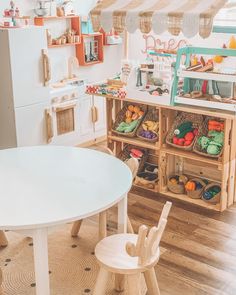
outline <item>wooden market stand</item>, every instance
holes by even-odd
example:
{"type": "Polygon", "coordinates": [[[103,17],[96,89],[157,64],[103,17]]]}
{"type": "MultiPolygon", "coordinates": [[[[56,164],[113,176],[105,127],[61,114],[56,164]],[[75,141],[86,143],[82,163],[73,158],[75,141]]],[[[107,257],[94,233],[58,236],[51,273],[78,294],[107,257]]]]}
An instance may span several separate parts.
{"type": "Polygon", "coordinates": [[[158,184],[151,191],[155,193],[159,193],[172,199],[176,199],[194,204],[198,206],[217,211],[223,211],[230,206],[236,201],[235,180],[235,174],[236,140],[233,138],[236,133],[236,117],[232,112],[209,109],[199,107],[183,106],[174,106],[158,104],[158,97],[151,100],[144,100],[129,98],[120,98],[102,95],[106,99],[107,119],[107,133],[108,147],[114,151],[118,157],[125,144],[130,144],[142,148],[149,149],[150,157],[153,164],[157,164],[159,168],[158,175],[158,184]],[[225,133],[223,153],[220,158],[208,158],[197,154],[191,151],[187,151],[168,146],[165,141],[166,136],[175,119],[177,112],[184,112],[209,116],[224,120],[225,124],[225,133]],[[117,135],[112,132],[112,128],[117,114],[126,102],[137,103],[141,105],[146,105],[149,109],[154,107],[159,118],[159,141],[155,143],[148,142],[136,137],[131,138],[117,135]],[[167,187],[167,180],[170,175],[176,172],[176,170],[180,170],[186,175],[193,177],[198,177],[221,184],[221,195],[220,202],[216,204],[207,203],[201,199],[194,199],[190,198],[185,194],[175,194],[169,191],[167,187]]]}

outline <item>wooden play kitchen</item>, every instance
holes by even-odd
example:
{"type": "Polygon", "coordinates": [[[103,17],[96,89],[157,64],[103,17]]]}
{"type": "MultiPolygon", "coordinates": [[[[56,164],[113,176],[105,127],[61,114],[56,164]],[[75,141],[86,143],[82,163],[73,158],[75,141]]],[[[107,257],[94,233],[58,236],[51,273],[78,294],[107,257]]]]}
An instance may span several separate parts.
{"type": "Polygon", "coordinates": [[[236,130],[236,118],[233,112],[212,109],[210,108],[174,105],[164,105],[158,104],[158,97],[156,103],[152,100],[139,99],[92,93],[105,97],[107,105],[107,135],[109,148],[115,152],[116,156],[124,160],[130,157],[136,157],[140,159],[140,167],[134,185],[156,193],[160,193],[168,198],[181,200],[210,210],[223,211],[235,202],[235,168],[236,142],[233,138],[236,130]]]}

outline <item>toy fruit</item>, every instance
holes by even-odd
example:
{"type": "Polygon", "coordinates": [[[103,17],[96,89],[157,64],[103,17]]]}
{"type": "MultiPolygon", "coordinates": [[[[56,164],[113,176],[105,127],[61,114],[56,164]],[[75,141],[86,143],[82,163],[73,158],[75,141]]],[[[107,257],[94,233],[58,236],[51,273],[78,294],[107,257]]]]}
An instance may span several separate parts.
{"type": "Polygon", "coordinates": [[[177,145],[183,146],[185,142],[185,139],[183,138],[179,138],[177,142],[177,145]]]}
{"type": "Polygon", "coordinates": [[[134,106],[133,112],[137,113],[137,115],[140,111],[140,108],[138,106],[134,106]]]}
{"type": "Polygon", "coordinates": [[[223,61],[223,56],[220,56],[218,55],[213,58],[213,59],[215,63],[222,63],[223,61]]]}
{"type": "Polygon", "coordinates": [[[138,113],[140,119],[144,114],[144,111],[140,111],[138,113]]]}
{"type": "Polygon", "coordinates": [[[196,183],[193,181],[188,181],[185,186],[186,191],[194,191],[196,188],[196,183]]]}
{"type": "Polygon", "coordinates": [[[130,112],[134,112],[134,106],[133,105],[129,105],[128,108],[128,109],[130,112]]]}
{"type": "Polygon", "coordinates": [[[184,146],[188,146],[191,145],[192,141],[185,141],[184,144],[184,146]]]}
{"type": "Polygon", "coordinates": [[[132,118],[128,117],[127,117],[125,121],[127,123],[131,123],[132,122],[132,118]]]}
{"type": "Polygon", "coordinates": [[[137,120],[139,117],[138,113],[133,113],[132,118],[132,120],[137,120]]]}
{"type": "Polygon", "coordinates": [[[174,136],[173,138],[173,142],[174,144],[178,144],[178,140],[177,136],[174,136]]]}
{"type": "Polygon", "coordinates": [[[170,182],[175,185],[179,183],[178,182],[176,178],[172,178],[171,177],[170,182]]]}
{"type": "Polygon", "coordinates": [[[137,157],[137,158],[141,158],[143,156],[143,152],[141,150],[137,149],[133,149],[135,148],[131,149],[132,156],[133,155],[137,157]]]}
{"type": "Polygon", "coordinates": [[[127,118],[131,118],[132,116],[132,112],[129,110],[126,111],[126,116],[127,118]]]}
{"type": "Polygon", "coordinates": [[[229,48],[232,49],[236,49],[236,40],[234,36],[231,36],[229,43],[229,48]]]}
{"type": "Polygon", "coordinates": [[[191,132],[186,133],[186,135],[184,137],[185,140],[188,141],[192,142],[194,138],[195,137],[193,132],[189,131],[191,132]]]}

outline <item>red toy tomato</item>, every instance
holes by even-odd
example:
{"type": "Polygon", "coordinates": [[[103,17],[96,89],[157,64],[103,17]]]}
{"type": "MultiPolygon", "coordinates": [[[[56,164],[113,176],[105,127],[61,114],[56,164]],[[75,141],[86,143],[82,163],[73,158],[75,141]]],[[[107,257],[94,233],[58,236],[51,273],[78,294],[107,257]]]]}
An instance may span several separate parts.
{"type": "Polygon", "coordinates": [[[178,139],[175,135],[173,138],[173,144],[178,144],[178,139]]]}
{"type": "Polygon", "coordinates": [[[189,132],[184,136],[186,137],[184,137],[186,141],[192,141],[193,140],[195,136],[193,132],[189,132]]]}
{"type": "Polygon", "coordinates": [[[185,139],[184,138],[180,138],[179,137],[178,142],[177,144],[181,146],[183,146],[185,142],[185,139]]]}
{"type": "Polygon", "coordinates": [[[192,141],[185,141],[184,144],[184,146],[188,146],[191,145],[192,141]]]}

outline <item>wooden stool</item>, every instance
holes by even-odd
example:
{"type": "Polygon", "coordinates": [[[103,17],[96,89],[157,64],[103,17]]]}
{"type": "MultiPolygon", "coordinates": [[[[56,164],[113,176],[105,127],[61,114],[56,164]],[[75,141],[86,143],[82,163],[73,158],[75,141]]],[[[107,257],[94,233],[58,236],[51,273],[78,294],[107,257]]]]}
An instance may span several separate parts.
{"type": "Polygon", "coordinates": [[[8,244],[8,242],[5,234],[3,230],[2,232],[0,229],[0,247],[6,247],[8,244]]]}
{"type": "MultiPolygon", "coordinates": [[[[107,235],[107,216],[106,211],[99,214],[99,238],[100,240],[106,237],[107,235]]],[[[130,158],[126,163],[127,165],[130,169],[132,173],[133,177],[133,180],[136,176],[138,171],[139,163],[137,159],[130,158]]],[[[71,236],[73,237],[77,237],[83,220],[79,220],[75,222],[74,221],[71,231],[71,236]]],[[[114,156],[114,154],[109,148],[105,147],[100,147],[100,146],[94,149],[98,150],[114,156]]],[[[127,232],[130,233],[134,233],[134,231],[130,220],[128,216],[127,221],[127,232]]]]}
{"type": "Polygon", "coordinates": [[[158,262],[160,254],[159,245],[161,238],[166,226],[167,220],[172,203],[171,202],[167,202],[164,207],[157,227],[152,227],[149,232],[147,227],[143,225],[140,227],[138,235],[132,234],[118,234],[107,237],[98,243],[95,249],[95,254],[99,264],[100,264],[100,269],[93,294],[96,295],[104,295],[109,278],[111,274],[126,275],[128,282],[128,295],[141,295],[140,285],[139,287],[141,273],[145,274],[144,275],[149,295],[160,295],[160,291],[158,285],[154,267],[158,262]]]}

